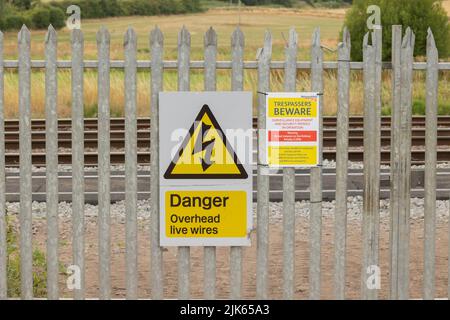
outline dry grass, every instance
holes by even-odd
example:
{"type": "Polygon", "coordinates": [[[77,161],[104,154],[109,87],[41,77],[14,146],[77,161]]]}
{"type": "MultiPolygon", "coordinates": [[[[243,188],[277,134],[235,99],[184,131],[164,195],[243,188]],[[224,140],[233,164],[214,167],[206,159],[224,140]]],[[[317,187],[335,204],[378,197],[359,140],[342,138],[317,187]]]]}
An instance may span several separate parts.
{"type": "MultiPolygon", "coordinates": [[[[172,60],[177,59],[177,35],[181,25],[186,25],[192,34],[192,50],[191,59],[200,61],[203,57],[203,35],[210,25],[214,26],[219,36],[218,60],[230,60],[230,36],[234,29],[238,18],[236,10],[215,9],[205,13],[180,16],[156,17],[126,17],[84,21],[82,25],[85,36],[85,59],[97,59],[95,33],[101,25],[107,26],[111,33],[111,59],[123,59],[123,35],[128,26],[133,26],[139,36],[138,59],[149,59],[148,34],[153,25],[157,24],[163,30],[165,37],[165,59],[172,60]]],[[[246,37],[245,60],[254,60],[256,51],[262,45],[265,29],[271,30],[273,35],[273,60],[284,60],[285,37],[290,26],[295,26],[299,34],[299,60],[308,60],[311,35],[315,27],[321,27],[322,41],[327,47],[336,48],[338,41],[338,35],[343,23],[343,10],[326,10],[289,11],[282,9],[246,9],[241,12],[241,25],[246,37]]],[[[45,114],[45,79],[43,71],[35,71],[32,75],[32,113],[34,118],[43,118],[45,114]]],[[[16,118],[18,114],[18,87],[17,76],[14,71],[7,70],[5,77],[5,114],[7,118],[16,118]]],[[[111,116],[123,116],[124,89],[123,72],[113,69],[111,76],[111,116]]],[[[59,117],[71,117],[71,82],[69,70],[61,70],[59,74],[59,117]]],[[[138,112],[140,116],[148,116],[150,112],[150,71],[140,71],[138,77],[138,112]]],[[[97,105],[97,74],[93,71],[85,71],[85,116],[95,116],[97,105]]],[[[337,109],[337,84],[335,72],[326,72],[324,76],[325,98],[324,111],[326,115],[334,115],[337,109]]],[[[350,109],[353,114],[361,114],[363,109],[363,91],[362,78],[360,72],[353,72],[352,76],[350,109]]],[[[32,59],[44,59],[44,31],[32,31],[32,59]]],[[[70,59],[70,35],[68,30],[60,30],[59,35],[58,55],[60,59],[70,59]]],[[[17,34],[8,32],[5,37],[5,56],[10,59],[17,59],[17,34]]],[[[449,79],[448,74],[441,80],[440,95],[440,103],[450,105],[450,96],[449,79]]],[[[217,90],[230,90],[230,71],[219,70],[217,78],[217,90]]],[[[414,99],[424,101],[425,91],[423,74],[416,73],[414,99]]],[[[164,91],[177,91],[176,72],[166,70],[164,80],[164,91]]],[[[203,74],[198,71],[191,71],[191,90],[202,91],[204,87],[203,74]]],[[[283,71],[272,71],[271,91],[283,91],[283,71]]],[[[248,70],[245,74],[245,90],[255,92],[257,85],[256,72],[248,70]]],[[[299,71],[297,82],[297,90],[310,90],[309,72],[299,71]]],[[[383,106],[388,109],[390,102],[390,76],[385,74],[383,84],[383,106]]],[[[336,60],[336,54],[325,50],[325,60],[336,60]]]]}
{"type": "MultiPolygon", "coordinates": [[[[230,37],[238,22],[238,10],[231,10],[215,9],[205,13],[171,16],[141,17],[126,17],[86,20],[82,22],[82,27],[85,37],[85,58],[90,59],[95,59],[97,53],[95,36],[101,25],[106,26],[111,34],[111,59],[123,59],[123,36],[128,27],[133,27],[138,35],[138,59],[149,59],[148,38],[151,30],[157,24],[165,34],[165,59],[177,59],[177,37],[179,31],[184,24],[191,32],[192,42],[192,59],[200,60],[203,56],[203,35],[210,26],[214,26],[219,36],[219,60],[225,60],[230,58],[230,37]]],[[[343,24],[343,16],[335,17],[325,14],[314,15],[314,11],[296,11],[288,14],[285,9],[254,9],[241,11],[241,27],[246,37],[246,59],[254,60],[257,48],[262,46],[265,30],[271,30],[274,44],[273,59],[278,60],[283,59],[285,42],[283,33],[286,37],[289,27],[295,27],[299,34],[300,46],[302,50],[303,59],[307,59],[309,46],[314,28],[321,27],[322,42],[332,47],[336,47],[340,30],[343,24]]],[[[32,56],[35,60],[44,58],[44,45],[45,31],[32,31],[32,56]]],[[[60,59],[70,59],[70,31],[64,28],[58,32],[59,37],[58,54],[60,59]]],[[[14,31],[5,34],[5,56],[12,59],[17,57],[17,35],[14,31]]],[[[328,58],[332,59],[335,55],[329,55],[328,58]]]]}
{"type": "MultiPolygon", "coordinates": [[[[43,118],[45,114],[45,78],[43,72],[33,72],[32,77],[32,113],[34,118],[43,118]]],[[[113,71],[111,75],[111,113],[113,117],[123,116],[124,90],[123,73],[119,71],[113,71]]],[[[18,99],[18,86],[16,74],[7,72],[5,79],[5,114],[7,118],[18,118],[18,113],[17,103],[18,99]]],[[[58,97],[59,103],[59,116],[64,118],[71,117],[71,84],[70,71],[59,71],[59,93],[58,97]]],[[[324,75],[324,115],[334,115],[337,110],[337,80],[335,71],[327,71],[324,75]]],[[[89,70],[85,75],[85,90],[84,94],[85,102],[85,117],[96,117],[97,103],[97,76],[95,72],[89,70]]],[[[143,116],[150,116],[150,72],[138,72],[138,115],[143,116]]],[[[350,113],[355,114],[362,114],[363,108],[363,91],[362,74],[358,71],[353,71],[351,77],[350,113]]],[[[413,101],[425,101],[425,74],[421,72],[415,72],[413,101]]],[[[440,94],[439,100],[440,104],[450,106],[450,75],[441,75],[440,86],[439,90],[440,94]]],[[[385,71],[383,75],[382,100],[384,110],[389,109],[391,101],[391,88],[390,71],[385,71]]],[[[271,71],[271,91],[283,91],[284,71],[271,71]]],[[[166,71],[164,78],[164,91],[177,91],[177,74],[173,71],[166,71]]],[[[230,90],[230,71],[220,70],[217,76],[218,85],[216,89],[226,91],[230,90]]],[[[297,91],[308,91],[311,86],[308,71],[299,71],[297,79],[297,91]]],[[[202,91],[204,84],[203,74],[198,71],[191,71],[191,91],[202,91]]],[[[254,91],[257,86],[257,76],[255,70],[247,70],[245,74],[245,90],[254,91]]],[[[256,94],[254,105],[256,108],[256,94]]]]}
{"type": "Polygon", "coordinates": [[[450,0],[443,0],[443,6],[446,11],[447,11],[449,17],[450,19],[450,0]]]}

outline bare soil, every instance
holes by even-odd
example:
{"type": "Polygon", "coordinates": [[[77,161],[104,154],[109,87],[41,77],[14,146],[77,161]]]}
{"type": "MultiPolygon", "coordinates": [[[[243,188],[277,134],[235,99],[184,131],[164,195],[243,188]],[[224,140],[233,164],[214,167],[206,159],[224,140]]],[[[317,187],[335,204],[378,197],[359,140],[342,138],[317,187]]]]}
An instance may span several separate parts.
{"type": "MultiPolygon", "coordinates": [[[[361,259],[362,255],[361,242],[361,223],[357,219],[348,222],[347,275],[347,298],[358,299],[360,292],[361,259]]],[[[112,219],[112,272],[111,279],[113,298],[125,298],[125,225],[116,219],[112,219]]],[[[308,264],[309,256],[308,233],[308,219],[297,217],[295,250],[296,264],[296,299],[304,299],[308,298],[308,264]]],[[[274,299],[282,299],[282,262],[283,258],[282,243],[282,222],[271,222],[270,228],[269,269],[269,298],[274,299]]],[[[423,252],[423,220],[411,220],[410,289],[411,298],[422,298],[423,252]]],[[[94,298],[98,296],[98,237],[96,219],[89,216],[86,220],[86,281],[87,297],[94,298]]],[[[334,220],[324,216],[322,232],[322,299],[333,299],[333,265],[334,253],[333,232],[334,220]]],[[[442,298],[447,297],[448,265],[448,221],[439,221],[437,225],[436,266],[436,296],[442,298]]],[[[139,227],[139,271],[139,294],[141,298],[151,298],[150,285],[150,258],[149,220],[141,220],[139,227]]],[[[256,234],[252,234],[252,246],[244,249],[243,280],[243,298],[255,298],[256,284],[256,234]]],[[[380,265],[382,273],[382,286],[378,296],[382,299],[388,299],[389,277],[389,219],[382,219],[380,226],[380,265]]],[[[177,298],[177,248],[164,248],[165,298],[177,298]]],[[[229,297],[229,248],[219,247],[217,251],[217,298],[225,298],[229,297]]],[[[191,293],[193,298],[202,298],[203,290],[203,248],[191,248],[191,293]]],[[[71,224],[69,219],[60,219],[60,262],[65,266],[70,265],[72,260],[71,245],[71,224]]],[[[34,245],[44,251],[46,242],[46,225],[45,220],[34,219],[34,245]]],[[[66,274],[60,274],[61,295],[70,298],[72,294],[66,287],[66,274]]]]}

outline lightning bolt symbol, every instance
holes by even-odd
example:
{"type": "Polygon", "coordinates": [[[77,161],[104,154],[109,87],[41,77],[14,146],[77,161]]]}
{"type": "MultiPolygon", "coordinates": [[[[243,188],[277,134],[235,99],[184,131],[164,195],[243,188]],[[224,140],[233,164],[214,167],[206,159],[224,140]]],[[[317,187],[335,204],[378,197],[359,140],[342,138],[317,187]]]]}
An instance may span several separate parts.
{"type": "Polygon", "coordinates": [[[201,158],[201,162],[203,171],[205,171],[215,162],[211,162],[212,151],[215,143],[215,138],[211,139],[212,140],[204,141],[209,129],[213,126],[206,124],[202,122],[201,130],[198,135],[193,149],[192,154],[193,155],[197,153],[205,151],[205,154],[201,158]]]}

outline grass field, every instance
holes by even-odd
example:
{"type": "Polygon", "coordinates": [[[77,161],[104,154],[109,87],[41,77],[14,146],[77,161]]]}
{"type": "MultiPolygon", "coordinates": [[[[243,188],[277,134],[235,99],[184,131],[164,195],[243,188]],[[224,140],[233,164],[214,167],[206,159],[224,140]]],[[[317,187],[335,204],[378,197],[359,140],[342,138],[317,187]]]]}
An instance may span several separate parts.
{"type": "MultiPolygon", "coordinates": [[[[124,17],[88,20],[82,21],[82,27],[85,37],[85,58],[90,59],[96,59],[96,33],[100,26],[106,26],[111,34],[111,59],[122,59],[123,36],[128,27],[133,27],[138,35],[139,59],[149,59],[148,33],[157,24],[165,34],[165,59],[177,59],[177,34],[184,24],[192,34],[192,59],[202,59],[203,53],[203,34],[212,25],[219,35],[219,60],[229,58],[230,35],[236,27],[239,21],[237,10],[215,9],[205,13],[170,16],[142,17],[124,17]]],[[[254,59],[256,51],[262,44],[265,30],[270,30],[274,37],[274,46],[273,59],[278,60],[283,58],[283,47],[285,42],[282,33],[287,34],[289,27],[294,26],[300,34],[300,46],[305,47],[309,46],[311,35],[315,27],[321,27],[323,44],[336,47],[338,40],[338,35],[343,23],[344,14],[342,10],[332,11],[334,10],[318,11],[312,10],[296,12],[292,12],[286,9],[260,8],[256,9],[241,9],[241,27],[246,37],[246,59],[254,59]]],[[[41,60],[44,56],[44,47],[45,31],[32,31],[32,58],[41,60]]],[[[70,59],[70,32],[65,28],[58,32],[59,36],[59,57],[63,59],[70,59]]],[[[13,58],[17,56],[17,34],[9,32],[5,34],[5,58],[13,58]]],[[[309,53],[305,52],[304,59],[308,57],[309,53]]]]}
{"type": "Polygon", "coordinates": [[[450,0],[444,0],[443,3],[443,5],[447,12],[450,17],[450,0]]]}
{"type": "MultiPolygon", "coordinates": [[[[342,27],[345,13],[344,9],[315,9],[296,10],[265,8],[243,8],[240,12],[232,8],[217,8],[204,13],[179,16],[127,17],[82,21],[82,29],[85,35],[85,59],[97,59],[97,53],[95,35],[100,26],[105,25],[111,33],[111,59],[123,59],[123,35],[128,27],[132,26],[138,34],[138,59],[150,59],[148,40],[150,30],[157,25],[163,30],[165,38],[165,59],[172,60],[177,59],[177,35],[183,24],[191,31],[192,42],[191,60],[203,60],[203,34],[211,25],[218,32],[218,60],[230,60],[230,37],[239,21],[246,38],[245,60],[254,60],[257,49],[262,46],[265,30],[271,30],[273,37],[273,60],[283,60],[285,40],[290,27],[295,27],[299,35],[299,60],[308,60],[311,35],[315,27],[320,27],[323,45],[335,49],[339,41],[338,36],[342,27]]],[[[5,113],[7,118],[14,118],[18,116],[18,86],[16,72],[6,71],[5,82],[5,113]]],[[[44,73],[36,71],[32,76],[32,109],[33,117],[40,118],[44,117],[45,91],[44,73]]],[[[113,71],[111,78],[111,116],[122,116],[124,96],[122,71],[113,71]]],[[[68,118],[71,113],[70,71],[61,71],[59,75],[59,116],[68,118]]],[[[88,70],[85,74],[85,116],[95,116],[97,103],[97,74],[88,70]]],[[[140,72],[138,78],[138,108],[140,116],[148,116],[150,95],[149,82],[150,76],[149,72],[140,72]]],[[[326,72],[325,77],[325,114],[330,115],[335,113],[337,108],[336,97],[337,85],[335,72],[326,72]]],[[[355,72],[352,77],[351,113],[361,114],[363,103],[361,74],[355,72]]],[[[32,59],[44,59],[44,31],[32,31],[32,59]]],[[[70,34],[67,28],[59,31],[58,55],[60,59],[70,59],[70,34]]],[[[17,33],[5,33],[5,59],[17,59],[17,33]]],[[[441,83],[440,103],[443,107],[450,106],[450,97],[449,78],[448,73],[441,83]]],[[[423,82],[424,74],[416,73],[414,100],[422,103],[425,95],[423,82]]],[[[218,75],[218,90],[230,90],[230,72],[220,71],[218,75]]],[[[283,72],[274,72],[272,74],[271,85],[272,91],[283,90],[283,72]]],[[[191,90],[203,90],[203,76],[199,71],[192,71],[191,90]]],[[[176,72],[165,72],[164,90],[176,90],[176,72]]],[[[256,72],[248,71],[245,75],[245,90],[256,91],[256,72]]],[[[310,90],[309,74],[305,72],[299,72],[297,90],[310,90]]],[[[388,108],[390,101],[389,75],[386,73],[383,88],[383,105],[388,108]]],[[[336,60],[336,53],[325,50],[325,60],[336,60]]]]}

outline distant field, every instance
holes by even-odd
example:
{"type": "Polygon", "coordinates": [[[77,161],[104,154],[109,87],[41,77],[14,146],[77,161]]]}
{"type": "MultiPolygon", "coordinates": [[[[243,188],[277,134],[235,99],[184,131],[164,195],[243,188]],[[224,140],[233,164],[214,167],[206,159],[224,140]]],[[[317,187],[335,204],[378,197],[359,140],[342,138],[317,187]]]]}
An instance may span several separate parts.
{"type": "Polygon", "coordinates": [[[450,0],[444,0],[443,3],[443,5],[447,12],[449,17],[450,17],[450,0]]]}
{"type": "MultiPolygon", "coordinates": [[[[123,59],[123,35],[128,27],[132,26],[138,34],[138,59],[150,59],[148,40],[150,31],[157,24],[162,30],[165,37],[165,59],[172,60],[177,59],[177,34],[184,24],[192,34],[192,60],[203,60],[203,34],[212,25],[217,32],[219,49],[218,60],[230,60],[230,37],[239,22],[239,12],[235,9],[211,9],[206,13],[177,16],[135,17],[124,17],[82,21],[82,29],[85,35],[85,59],[97,59],[95,35],[100,26],[105,25],[111,33],[111,59],[123,59]]],[[[246,37],[245,60],[254,60],[258,48],[262,46],[265,30],[270,30],[273,35],[273,60],[284,60],[285,39],[291,26],[295,27],[299,35],[299,60],[308,60],[312,33],[315,27],[320,27],[323,45],[335,50],[339,41],[338,36],[343,24],[345,9],[296,10],[265,8],[243,8],[240,13],[240,26],[246,37]]],[[[34,118],[42,118],[45,113],[45,77],[43,72],[35,71],[32,75],[32,110],[34,118]]],[[[5,113],[7,118],[16,118],[18,114],[18,85],[16,72],[8,71],[5,76],[5,113]]],[[[111,116],[122,116],[124,103],[123,80],[123,72],[113,71],[111,77],[111,116]]],[[[59,72],[59,117],[70,117],[71,111],[70,70],[59,72]]],[[[97,74],[93,71],[86,71],[85,76],[85,115],[91,117],[96,115],[97,105],[97,74]]],[[[150,73],[142,71],[138,76],[138,111],[140,116],[148,116],[150,108],[150,73]]],[[[324,112],[328,115],[336,114],[337,106],[337,84],[335,72],[326,72],[324,77],[325,85],[325,99],[324,112]]],[[[353,114],[361,114],[363,106],[362,76],[360,72],[353,72],[352,76],[351,99],[350,109],[353,114]]],[[[32,31],[32,59],[44,59],[44,31],[32,31]]],[[[60,59],[70,59],[70,32],[64,28],[58,32],[59,36],[58,54],[60,59]]],[[[17,34],[10,32],[5,34],[5,54],[7,59],[17,59],[17,34]]],[[[425,94],[423,73],[416,73],[414,84],[415,88],[414,100],[423,105],[425,94]]],[[[440,104],[445,107],[450,107],[450,97],[449,76],[447,72],[440,85],[440,104]]],[[[271,88],[274,92],[283,90],[283,71],[273,71],[271,79],[271,88]]],[[[165,74],[164,89],[168,91],[177,90],[176,72],[168,70],[165,74]]],[[[246,71],[245,76],[245,90],[256,92],[257,83],[256,71],[246,71]]],[[[219,90],[230,90],[230,71],[220,71],[217,78],[219,90]]],[[[191,90],[201,91],[204,87],[202,72],[192,71],[191,90]]],[[[299,72],[297,82],[297,90],[310,90],[309,72],[299,72]]],[[[390,103],[390,77],[387,72],[384,77],[383,90],[383,104],[387,109],[390,103]]],[[[336,53],[325,50],[325,60],[336,60],[336,53]]]]}
{"type": "MultiPolygon", "coordinates": [[[[111,59],[122,59],[123,35],[128,27],[133,27],[138,34],[139,58],[144,59],[148,58],[148,35],[152,28],[157,24],[165,34],[166,59],[176,59],[177,51],[177,35],[180,29],[184,24],[192,34],[192,59],[202,59],[203,49],[203,34],[211,25],[215,28],[219,36],[220,60],[229,57],[230,36],[240,20],[238,10],[214,9],[205,13],[171,16],[141,17],[127,17],[87,20],[82,21],[82,29],[85,35],[86,47],[86,59],[94,59],[96,55],[95,35],[100,26],[105,25],[111,33],[111,59]]],[[[295,12],[291,10],[266,8],[268,9],[241,9],[241,27],[246,37],[246,59],[254,59],[257,48],[262,45],[265,30],[270,30],[274,37],[274,59],[282,59],[284,42],[282,33],[286,34],[291,26],[295,27],[300,35],[300,44],[303,48],[309,46],[311,35],[315,27],[321,28],[323,42],[329,46],[337,46],[339,32],[342,27],[344,14],[341,10],[332,10],[320,11],[312,10],[295,12]]],[[[44,43],[45,31],[32,31],[32,56],[36,59],[44,58],[44,43]]],[[[66,29],[61,29],[59,33],[59,56],[64,59],[70,58],[70,32],[66,29]]],[[[10,32],[5,34],[5,54],[7,58],[13,58],[17,56],[17,34],[10,32]]]]}
{"type": "MultiPolygon", "coordinates": [[[[111,33],[111,59],[123,59],[123,35],[128,27],[132,26],[138,34],[138,59],[150,59],[148,39],[150,31],[156,24],[163,30],[165,38],[165,59],[177,59],[177,37],[180,29],[184,24],[192,34],[192,50],[191,59],[200,61],[203,57],[203,36],[209,27],[213,25],[218,34],[219,49],[218,60],[230,60],[230,37],[239,20],[237,10],[214,9],[205,13],[180,16],[129,17],[88,20],[82,21],[82,29],[85,35],[85,59],[97,59],[97,53],[95,35],[100,26],[105,25],[111,33]]],[[[337,47],[338,35],[343,23],[343,16],[339,13],[336,17],[332,13],[320,12],[291,13],[287,10],[267,8],[263,9],[241,10],[241,27],[246,37],[245,59],[254,60],[257,49],[262,46],[265,30],[270,30],[273,35],[273,60],[282,60],[284,55],[284,36],[286,37],[290,26],[295,26],[299,34],[300,45],[302,48],[298,59],[305,60],[309,59],[309,46],[314,28],[321,27],[323,43],[331,47],[337,47]]],[[[15,118],[18,114],[18,102],[17,78],[15,73],[9,72],[6,76],[5,87],[6,116],[15,118]]],[[[44,117],[44,74],[36,71],[33,75],[32,99],[33,117],[44,117]]],[[[70,92],[70,71],[61,71],[59,79],[60,116],[65,117],[70,116],[71,97],[70,92]]],[[[87,116],[94,116],[96,109],[97,87],[96,74],[92,72],[85,72],[85,107],[87,116]]],[[[111,82],[113,87],[111,107],[113,115],[122,115],[123,105],[123,73],[113,72],[111,82]]],[[[149,115],[149,72],[140,72],[139,77],[139,87],[138,102],[140,115],[149,115]]],[[[32,31],[32,59],[43,59],[45,31],[32,31]]],[[[58,55],[60,59],[70,59],[70,32],[65,29],[58,31],[59,36],[58,55]]],[[[5,36],[5,55],[7,59],[17,59],[17,34],[9,31],[5,36]]],[[[229,91],[230,81],[228,72],[221,72],[218,76],[218,88],[229,91]]],[[[166,72],[165,90],[176,90],[176,72],[166,72]]],[[[191,84],[192,90],[203,90],[203,76],[197,72],[193,72],[191,84]]],[[[246,89],[255,90],[256,76],[255,72],[247,72],[246,77],[246,89]]],[[[327,59],[335,59],[335,54],[326,54],[327,59]]]]}

